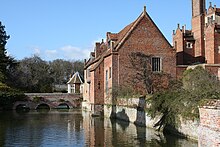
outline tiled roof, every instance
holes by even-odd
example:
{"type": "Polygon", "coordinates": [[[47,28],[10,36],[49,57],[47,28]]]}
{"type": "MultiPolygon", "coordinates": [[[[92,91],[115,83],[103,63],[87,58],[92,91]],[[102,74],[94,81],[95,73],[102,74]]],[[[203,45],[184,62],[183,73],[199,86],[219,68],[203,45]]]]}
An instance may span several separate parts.
{"type": "MultiPolygon", "coordinates": [[[[131,32],[136,26],[140,20],[144,17],[148,17],[148,19],[150,19],[153,23],[158,30],[160,32],[159,28],[154,24],[153,19],[152,21],[150,17],[147,13],[145,8],[144,10],[136,20],[128,25],[118,33],[115,33],[107,32],[107,38],[108,36],[107,40],[108,39],[115,41],[113,52],[120,48],[120,47],[123,43],[126,38],[128,37],[131,32]]],[[[111,54],[113,50],[109,49],[106,51],[100,56],[96,58],[91,62],[90,63],[86,63],[85,68],[86,68],[91,65],[94,64],[91,70],[93,70],[97,68],[103,60],[104,58],[105,57],[111,54]]],[[[163,36],[170,46],[171,46],[169,42],[167,40],[163,35],[161,32],[162,37],[163,36]]]]}
{"type": "Polygon", "coordinates": [[[95,70],[102,62],[106,56],[110,55],[111,54],[111,50],[109,49],[103,53],[101,57],[100,55],[100,58],[97,60],[95,60],[97,61],[93,63],[95,63],[91,69],[89,70],[91,71],[95,70]]]}
{"type": "Polygon", "coordinates": [[[118,39],[115,45],[116,47],[119,43],[123,38],[126,34],[131,28],[133,26],[134,22],[132,22],[132,23],[128,25],[117,34],[117,39],[118,39]]]}
{"type": "Polygon", "coordinates": [[[82,84],[84,81],[82,77],[79,72],[76,72],[70,79],[67,83],[68,84],[82,84]]]}
{"type": "Polygon", "coordinates": [[[220,13],[220,8],[216,8],[216,12],[220,13]]]}
{"type": "Polygon", "coordinates": [[[118,39],[118,34],[116,33],[112,33],[110,32],[108,33],[109,37],[110,40],[114,40],[117,41],[118,39]]]}

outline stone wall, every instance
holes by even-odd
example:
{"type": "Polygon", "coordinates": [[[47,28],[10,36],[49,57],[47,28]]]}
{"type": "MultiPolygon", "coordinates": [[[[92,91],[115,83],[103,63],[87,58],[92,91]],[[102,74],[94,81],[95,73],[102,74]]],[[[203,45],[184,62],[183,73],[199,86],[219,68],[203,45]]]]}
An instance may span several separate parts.
{"type": "Polygon", "coordinates": [[[199,146],[201,147],[210,146],[214,146],[219,147],[220,145],[220,100],[215,100],[210,102],[211,104],[211,105],[200,107],[202,108],[199,108],[200,116],[200,120],[199,133],[198,131],[199,137],[199,146]]]}
{"type": "MultiPolygon", "coordinates": [[[[104,116],[107,117],[115,117],[122,120],[127,121],[143,126],[156,129],[154,126],[159,120],[161,117],[159,115],[153,119],[145,112],[145,107],[146,109],[147,105],[144,98],[132,98],[128,99],[122,98],[123,99],[118,99],[118,101],[117,105],[104,105],[104,116]]],[[[198,137],[198,131],[199,121],[197,120],[191,121],[187,121],[181,120],[180,127],[179,125],[178,131],[182,134],[188,137],[193,139],[197,139],[198,137]]]]}

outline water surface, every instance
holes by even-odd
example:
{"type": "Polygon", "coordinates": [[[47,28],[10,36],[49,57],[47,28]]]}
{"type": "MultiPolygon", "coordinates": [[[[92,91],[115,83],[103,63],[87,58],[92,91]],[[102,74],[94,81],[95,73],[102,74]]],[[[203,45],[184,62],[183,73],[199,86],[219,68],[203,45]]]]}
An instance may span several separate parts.
{"type": "Polygon", "coordinates": [[[91,117],[89,113],[78,110],[70,110],[64,111],[52,110],[54,111],[43,112],[31,111],[27,113],[7,112],[0,112],[0,146],[3,147],[87,147],[91,147],[95,146],[100,147],[131,147],[135,146],[146,147],[158,147],[162,146],[167,147],[190,147],[197,146],[197,142],[192,142],[194,141],[179,138],[174,136],[164,135],[151,129],[147,129],[142,127],[138,127],[133,124],[121,121],[118,121],[96,117],[91,117]]]}

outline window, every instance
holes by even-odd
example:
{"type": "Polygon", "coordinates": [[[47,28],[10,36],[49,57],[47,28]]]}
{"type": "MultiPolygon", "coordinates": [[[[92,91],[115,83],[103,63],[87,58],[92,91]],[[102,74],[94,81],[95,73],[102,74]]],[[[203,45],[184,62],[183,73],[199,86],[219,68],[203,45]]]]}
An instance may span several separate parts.
{"type": "Polygon", "coordinates": [[[175,49],[177,49],[177,41],[175,41],[174,44],[175,49]]]}
{"type": "Polygon", "coordinates": [[[109,40],[108,43],[108,48],[112,47],[111,46],[111,40],[109,40]]]}
{"type": "Polygon", "coordinates": [[[106,86],[106,90],[105,88],[106,91],[106,95],[108,92],[108,70],[106,70],[106,84],[105,82],[106,86]]]}
{"type": "Polygon", "coordinates": [[[193,48],[193,44],[190,42],[186,42],[186,48],[193,48]]]}
{"type": "Polygon", "coordinates": [[[112,70],[110,66],[109,69],[109,78],[111,78],[112,70]]]}
{"type": "Polygon", "coordinates": [[[100,85],[100,80],[98,83],[98,88],[99,90],[101,86],[100,85]]]}
{"type": "Polygon", "coordinates": [[[161,61],[160,57],[153,57],[152,60],[152,71],[155,72],[160,72],[161,70],[161,61]]]}
{"type": "Polygon", "coordinates": [[[214,22],[214,19],[213,14],[212,16],[208,17],[208,23],[210,24],[214,22]]]}

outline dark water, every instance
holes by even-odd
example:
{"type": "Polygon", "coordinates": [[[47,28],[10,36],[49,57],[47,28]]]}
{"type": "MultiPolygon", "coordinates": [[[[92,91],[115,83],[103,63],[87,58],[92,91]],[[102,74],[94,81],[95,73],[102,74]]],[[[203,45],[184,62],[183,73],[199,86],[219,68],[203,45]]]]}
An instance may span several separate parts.
{"type": "Polygon", "coordinates": [[[115,121],[108,119],[94,118],[89,115],[89,113],[83,112],[80,110],[70,110],[68,111],[55,111],[43,112],[31,111],[27,113],[7,112],[0,112],[0,147],[87,147],[87,146],[91,147],[95,146],[100,147],[131,147],[136,146],[145,147],[157,147],[161,146],[170,147],[190,147],[197,146],[197,142],[193,142],[188,140],[182,139],[172,136],[163,135],[162,133],[155,132],[154,130],[141,127],[137,127],[133,124],[120,121],[115,121]]]}

